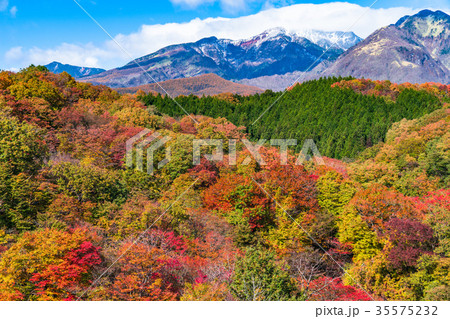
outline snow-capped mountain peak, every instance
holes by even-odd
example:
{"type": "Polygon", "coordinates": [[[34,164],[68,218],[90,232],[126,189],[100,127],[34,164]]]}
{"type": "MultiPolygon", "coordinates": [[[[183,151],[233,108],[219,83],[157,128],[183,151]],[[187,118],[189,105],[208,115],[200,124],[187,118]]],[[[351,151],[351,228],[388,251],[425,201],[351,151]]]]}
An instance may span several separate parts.
{"type": "Polygon", "coordinates": [[[327,49],[333,46],[340,49],[344,50],[344,51],[357,44],[363,40],[352,32],[332,31],[306,30],[302,30],[295,33],[297,36],[305,38],[318,45],[327,49]]]}
{"type": "Polygon", "coordinates": [[[259,46],[263,43],[270,40],[270,41],[275,40],[278,38],[288,36],[286,29],[279,27],[275,28],[269,29],[257,35],[250,38],[240,40],[232,41],[230,42],[233,44],[242,47],[259,46]]]}
{"type": "Polygon", "coordinates": [[[253,37],[242,40],[232,41],[233,44],[243,47],[258,46],[267,41],[271,41],[286,37],[286,40],[293,42],[302,43],[306,39],[315,44],[328,50],[332,46],[336,49],[340,49],[344,51],[359,43],[362,39],[352,32],[335,31],[331,32],[315,30],[305,30],[289,31],[280,27],[269,29],[253,37]]]}

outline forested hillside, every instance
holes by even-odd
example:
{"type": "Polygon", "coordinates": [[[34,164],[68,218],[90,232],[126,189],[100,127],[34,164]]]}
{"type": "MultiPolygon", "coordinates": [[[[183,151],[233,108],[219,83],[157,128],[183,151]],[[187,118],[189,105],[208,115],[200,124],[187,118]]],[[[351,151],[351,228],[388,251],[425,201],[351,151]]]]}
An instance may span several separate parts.
{"type": "MultiPolygon", "coordinates": [[[[177,97],[177,102],[190,113],[199,114],[214,117],[225,117],[235,125],[247,127],[250,137],[254,139],[296,139],[300,141],[313,138],[322,154],[334,158],[355,158],[364,149],[384,140],[386,133],[393,123],[405,118],[412,119],[419,117],[442,107],[444,102],[449,99],[448,87],[436,88],[437,93],[432,90],[413,86],[403,86],[398,89],[396,98],[392,99],[386,94],[363,94],[344,86],[334,84],[344,79],[329,78],[306,82],[295,86],[284,94],[267,91],[262,94],[247,97],[237,96],[225,98],[221,97],[208,97],[198,98],[193,96],[177,97]]],[[[172,116],[184,116],[184,111],[170,98],[151,94],[141,99],[148,105],[153,105],[162,113],[172,116]]],[[[394,90],[390,82],[385,90],[394,90]]],[[[301,142],[296,151],[301,151],[301,142]]]]}
{"type": "MultiPolygon", "coordinates": [[[[394,96],[377,97],[365,90],[357,91],[349,82],[341,83],[347,88],[331,87],[338,79],[321,80],[296,86],[254,127],[248,129],[253,137],[284,137],[283,132],[292,132],[291,138],[314,137],[323,154],[349,156],[364,150],[352,164],[326,157],[324,166],[312,161],[299,165],[294,164],[297,154],[291,153],[283,166],[278,149],[266,145],[259,149],[267,165],[258,165],[239,141],[236,165],[230,165],[227,146],[225,160],[215,163],[202,158],[201,165],[193,166],[193,138],[240,139],[247,136],[245,127],[236,126],[253,120],[279,95],[268,92],[250,97],[224,95],[213,98],[180,97],[178,101],[191,112],[205,115],[170,117],[181,113],[166,97],[120,95],[111,89],[77,82],[66,73],[55,75],[40,67],[30,67],[18,73],[0,72],[0,300],[373,300],[448,300],[450,292],[450,194],[449,185],[450,155],[449,144],[450,112],[441,88],[431,94],[429,88],[406,88],[394,96]],[[151,175],[125,166],[126,141],[146,129],[172,138],[167,144],[172,150],[171,162],[151,175]]],[[[155,157],[161,160],[165,153],[161,150],[155,157]]]]}

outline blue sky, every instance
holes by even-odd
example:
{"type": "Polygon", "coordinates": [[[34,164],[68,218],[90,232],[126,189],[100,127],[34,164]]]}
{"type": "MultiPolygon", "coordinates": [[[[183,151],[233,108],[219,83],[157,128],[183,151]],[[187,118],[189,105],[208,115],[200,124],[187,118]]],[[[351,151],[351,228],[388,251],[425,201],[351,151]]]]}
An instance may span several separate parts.
{"type": "MultiPolygon", "coordinates": [[[[298,4],[327,4],[316,9],[321,12],[328,8],[336,8],[327,1],[311,0],[307,1],[289,0],[154,0],[121,1],[115,0],[77,0],[114,37],[120,42],[133,58],[148,53],[170,43],[193,40],[204,35],[213,35],[215,29],[218,36],[244,37],[261,30],[239,24],[243,17],[257,14],[262,11],[277,13],[276,8],[291,7],[301,11],[303,7],[292,6],[298,4]],[[217,21],[211,24],[208,18],[228,17],[226,25],[217,21]],[[195,19],[196,23],[186,24],[190,26],[195,25],[195,29],[186,28],[183,35],[184,24],[195,19]],[[204,23],[209,28],[208,32],[200,31],[204,23]]],[[[76,4],[73,0],[44,0],[40,1],[20,0],[0,0],[0,27],[2,31],[2,41],[0,41],[0,69],[18,69],[30,63],[43,63],[47,60],[59,59],[66,63],[83,63],[107,68],[117,66],[131,59],[114,47],[109,38],[76,4]]],[[[379,0],[368,15],[359,28],[355,27],[353,31],[363,36],[386,23],[394,23],[399,16],[426,7],[448,11],[450,0],[430,0],[424,1],[408,0],[379,0]],[[398,8],[406,8],[386,11],[387,17],[382,18],[379,9],[398,8]],[[373,30],[370,30],[370,25],[362,25],[367,19],[372,22],[373,30]]],[[[336,21],[336,26],[325,24],[329,21],[324,21],[324,29],[346,29],[344,22],[336,21]]],[[[365,8],[370,6],[375,0],[347,1],[365,8]]],[[[258,15],[266,20],[272,18],[268,13],[258,15]]],[[[359,11],[357,7],[349,7],[354,11],[355,21],[359,11]]],[[[347,4],[341,3],[346,8],[347,4]]],[[[320,24],[313,27],[319,28],[320,24]]],[[[267,21],[261,24],[266,25],[267,21]]]]}

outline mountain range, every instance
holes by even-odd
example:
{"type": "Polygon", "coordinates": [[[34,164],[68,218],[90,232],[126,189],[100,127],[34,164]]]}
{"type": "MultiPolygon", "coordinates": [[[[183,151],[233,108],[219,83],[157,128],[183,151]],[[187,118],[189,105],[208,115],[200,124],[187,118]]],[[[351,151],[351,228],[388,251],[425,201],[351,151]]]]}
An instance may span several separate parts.
{"type": "Polygon", "coordinates": [[[330,63],[338,58],[345,50],[361,40],[353,33],[326,32],[312,31],[304,34],[312,39],[311,40],[280,28],[275,28],[251,38],[237,41],[224,39],[219,39],[215,37],[205,38],[193,43],[188,43],[169,46],[151,54],[132,61],[125,66],[85,78],[84,80],[96,84],[105,84],[112,87],[125,87],[136,86],[149,83],[153,80],[158,81],[196,76],[211,73],[216,74],[228,80],[240,80],[246,78],[254,78],[298,71],[306,71],[325,63],[330,63]],[[341,39],[338,46],[331,47],[334,39],[341,39]]]}
{"type": "Polygon", "coordinates": [[[84,77],[89,76],[95,75],[106,71],[106,70],[99,68],[94,68],[75,66],[67,64],[63,64],[58,62],[53,62],[46,65],[45,66],[48,70],[56,74],[63,73],[61,72],[66,72],[73,76],[74,78],[79,79],[84,77]]]}
{"type": "Polygon", "coordinates": [[[189,78],[212,73],[231,81],[264,89],[281,90],[289,86],[295,81],[301,81],[328,76],[349,76],[370,78],[374,80],[389,80],[400,83],[407,82],[419,83],[430,82],[450,83],[450,16],[441,11],[423,10],[415,15],[403,17],[396,23],[377,30],[364,40],[351,32],[327,32],[312,30],[292,34],[281,28],[271,29],[251,38],[242,40],[219,39],[215,37],[204,38],[196,42],[172,45],[130,62],[122,67],[98,73],[95,71],[87,76],[83,75],[82,81],[107,85],[114,88],[125,87],[137,87],[151,83],[177,79],[189,78]]]}

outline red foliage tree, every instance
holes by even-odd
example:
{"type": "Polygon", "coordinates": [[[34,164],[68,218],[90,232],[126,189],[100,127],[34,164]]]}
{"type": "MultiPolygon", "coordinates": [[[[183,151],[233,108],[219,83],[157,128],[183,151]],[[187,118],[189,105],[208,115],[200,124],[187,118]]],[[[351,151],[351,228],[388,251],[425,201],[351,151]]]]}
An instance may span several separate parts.
{"type": "Polygon", "coordinates": [[[348,286],[343,284],[340,278],[320,277],[310,283],[307,289],[308,293],[310,296],[310,300],[321,301],[370,301],[371,299],[370,295],[364,291],[360,289],[356,288],[352,286],[348,286]]]}
{"type": "Polygon", "coordinates": [[[406,218],[420,220],[422,219],[422,214],[416,207],[413,199],[405,196],[400,193],[381,185],[373,185],[372,187],[358,192],[350,202],[349,206],[355,209],[358,214],[362,217],[373,230],[378,231],[382,230],[386,222],[393,218],[406,218]]]}
{"type": "Polygon", "coordinates": [[[220,177],[215,184],[210,187],[203,192],[203,201],[206,208],[216,211],[228,218],[231,223],[238,223],[242,220],[247,222],[252,229],[261,228],[267,226],[271,221],[271,215],[272,209],[271,201],[263,191],[252,181],[250,177],[237,174],[228,173],[220,177]]]}
{"type": "Polygon", "coordinates": [[[90,273],[93,268],[101,263],[100,248],[95,246],[90,242],[83,242],[80,247],[68,252],[61,263],[47,266],[45,269],[33,275],[30,280],[36,286],[35,290],[39,296],[39,300],[72,300],[76,299],[77,294],[88,287],[91,282],[90,273]]]}
{"type": "Polygon", "coordinates": [[[112,284],[108,289],[105,298],[109,300],[145,300],[149,301],[156,300],[175,300],[176,294],[169,283],[165,282],[162,277],[162,268],[169,262],[168,258],[162,250],[144,243],[138,243],[134,245],[131,243],[124,244],[118,254],[124,254],[119,260],[116,267],[117,273],[112,284]]]}
{"type": "Polygon", "coordinates": [[[211,185],[216,181],[219,174],[219,170],[215,164],[215,163],[209,161],[204,158],[201,158],[201,160],[200,165],[197,165],[188,171],[190,174],[196,178],[199,178],[199,183],[200,181],[201,185],[207,187],[211,185]]]}
{"type": "Polygon", "coordinates": [[[430,227],[419,222],[407,219],[401,219],[395,218],[386,223],[386,234],[393,247],[389,249],[388,260],[393,268],[399,270],[407,269],[415,266],[419,257],[424,254],[432,254],[434,243],[433,231],[430,227]]]}

